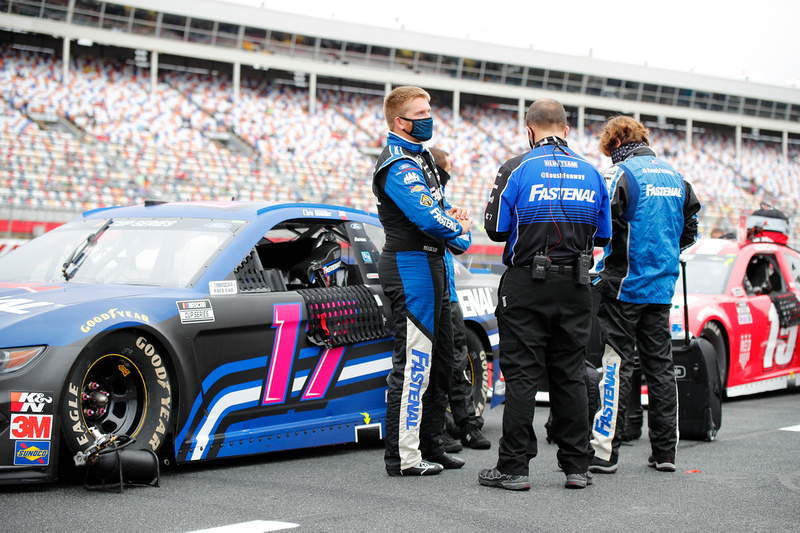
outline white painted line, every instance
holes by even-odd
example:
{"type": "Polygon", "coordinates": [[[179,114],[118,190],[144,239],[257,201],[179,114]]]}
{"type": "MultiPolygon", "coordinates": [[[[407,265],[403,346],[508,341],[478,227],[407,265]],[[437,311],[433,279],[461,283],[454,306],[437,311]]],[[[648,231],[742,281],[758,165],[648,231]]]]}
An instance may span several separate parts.
{"type": "Polygon", "coordinates": [[[791,431],[800,432],[800,425],[795,425],[797,426],[784,427],[786,428],[779,428],[782,430],[787,431],[791,431]]]}
{"type": "Polygon", "coordinates": [[[261,533],[284,530],[299,527],[299,524],[274,521],[254,521],[194,531],[188,533],[261,533]]]}

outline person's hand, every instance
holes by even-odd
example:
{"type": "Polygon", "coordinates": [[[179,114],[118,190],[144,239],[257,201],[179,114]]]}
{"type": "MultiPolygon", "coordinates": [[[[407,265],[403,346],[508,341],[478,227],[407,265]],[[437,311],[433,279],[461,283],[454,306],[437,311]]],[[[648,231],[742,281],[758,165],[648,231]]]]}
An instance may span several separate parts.
{"type": "Polygon", "coordinates": [[[461,207],[452,207],[447,213],[450,217],[454,218],[459,221],[466,220],[470,219],[470,214],[468,209],[461,207]]]}
{"type": "Polygon", "coordinates": [[[473,224],[473,220],[471,218],[468,218],[464,219],[458,220],[462,230],[461,235],[463,235],[469,232],[470,231],[473,224]]]}

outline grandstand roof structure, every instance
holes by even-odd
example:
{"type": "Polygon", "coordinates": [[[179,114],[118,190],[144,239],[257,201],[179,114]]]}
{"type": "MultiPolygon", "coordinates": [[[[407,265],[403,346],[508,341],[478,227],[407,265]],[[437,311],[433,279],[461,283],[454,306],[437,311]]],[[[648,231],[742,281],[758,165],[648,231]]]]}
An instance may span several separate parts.
{"type": "Polygon", "coordinates": [[[461,93],[511,100],[520,112],[520,122],[526,103],[542,97],[555,97],[567,106],[578,107],[579,127],[585,110],[592,109],[685,120],[690,143],[692,121],[736,127],[737,139],[747,127],[751,133],[766,130],[781,135],[785,153],[787,143],[800,143],[800,90],[541,51],[303,16],[212,0],[125,0],[117,2],[86,0],[0,0],[0,27],[11,31],[64,37],[64,56],[70,56],[70,41],[147,51],[154,66],[164,54],[232,64],[234,91],[238,90],[242,66],[306,74],[312,100],[317,77],[328,77],[376,84],[379,89],[407,83],[453,93],[453,110],[457,115],[461,93]]]}

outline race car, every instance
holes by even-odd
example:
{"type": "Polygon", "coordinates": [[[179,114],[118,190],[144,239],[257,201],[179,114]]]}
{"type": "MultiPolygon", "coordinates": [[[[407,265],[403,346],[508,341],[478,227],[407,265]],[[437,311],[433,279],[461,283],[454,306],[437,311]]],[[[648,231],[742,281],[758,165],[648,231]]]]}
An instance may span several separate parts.
{"type": "MultiPolygon", "coordinates": [[[[390,306],[381,288],[377,267],[384,234],[377,217],[347,208],[314,204],[274,204],[259,202],[147,202],[143,205],[98,209],[41,236],[0,258],[0,483],[53,481],[57,477],[59,461],[71,461],[115,437],[179,463],[357,441],[360,435],[384,433],[386,383],[393,347],[390,306]]],[[[477,411],[484,409],[488,388],[487,353],[496,356],[498,339],[494,310],[499,276],[471,273],[459,263],[456,282],[468,333],[469,366],[477,411]]]]}
{"type": "MultiPolygon", "coordinates": [[[[786,245],[765,241],[760,242],[745,238],[737,242],[723,239],[701,239],[681,255],[685,259],[690,333],[707,339],[714,347],[725,393],[730,397],[745,395],[797,386],[800,369],[800,345],[796,342],[800,320],[800,253],[786,245]]],[[[671,319],[673,338],[683,338],[684,330],[682,280],[678,280],[671,319]]]]}

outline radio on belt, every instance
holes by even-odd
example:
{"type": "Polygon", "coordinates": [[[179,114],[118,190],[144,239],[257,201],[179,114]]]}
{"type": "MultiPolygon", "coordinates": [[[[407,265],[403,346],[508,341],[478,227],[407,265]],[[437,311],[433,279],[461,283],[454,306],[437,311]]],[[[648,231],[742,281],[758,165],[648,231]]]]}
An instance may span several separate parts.
{"type": "Polygon", "coordinates": [[[581,251],[579,255],[575,271],[575,284],[580,285],[588,285],[591,281],[589,271],[591,268],[593,259],[591,238],[587,235],[586,249],[581,251]]]}
{"type": "Polygon", "coordinates": [[[534,257],[531,269],[531,275],[533,280],[542,280],[546,279],[547,270],[549,269],[551,262],[547,255],[549,244],[549,235],[547,235],[544,251],[537,252],[534,257]]]}

